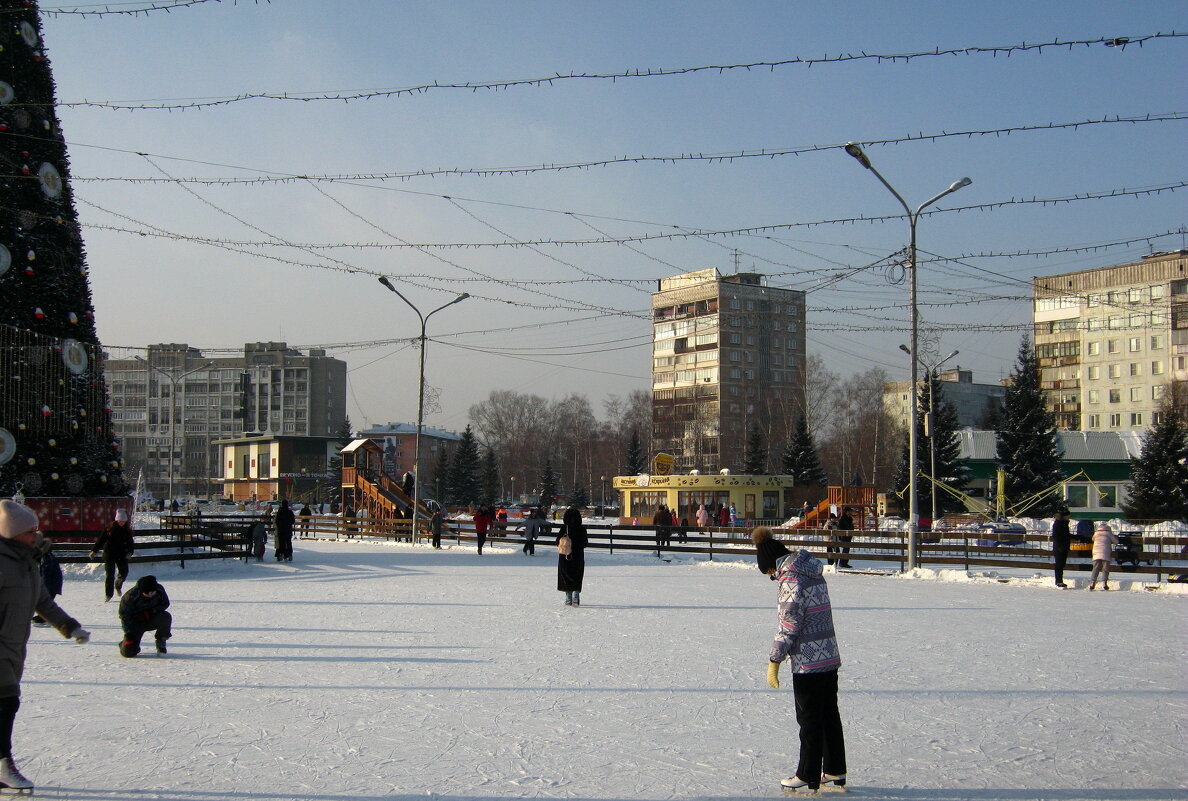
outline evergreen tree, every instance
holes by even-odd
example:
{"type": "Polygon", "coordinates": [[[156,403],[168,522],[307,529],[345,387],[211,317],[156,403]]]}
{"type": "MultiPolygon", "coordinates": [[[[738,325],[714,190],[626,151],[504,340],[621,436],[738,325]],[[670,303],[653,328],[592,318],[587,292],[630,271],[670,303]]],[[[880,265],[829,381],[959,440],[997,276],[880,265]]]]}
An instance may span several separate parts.
{"type": "Polygon", "coordinates": [[[646,462],[638,430],[633,429],[626,453],[626,470],[625,475],[632,476],[642,474],[646,469],[646,462]]]}
{"type": "Polygon", "coordinates": [[[437,451],[431,486],[435,498],[444,506],[452,500],[453,493],[449,483],[450,479],[451,465],[448,448],[440,446],[437,451]]]}
{"type": "Polygon", "coordinates": [[[353,439],[353,431],[351,421],[349,415],[344,417],[342,425],[336,430],[335,435],[336,439],[344,446],[350,443],[353,439]]]}
{"type": "Polygon", "coordinates": [[[539,483],[540,493],[540,506],[547,512],[555,501],[559,492],[559,477],[553,466],[551,454],[546,454],[543,461],[539,483]]]}
{"type": "MultiPolygon", "coordinates": [[[[931,517],[933,493],[935,489],[938,515],[966,510],[964,504],[952,495],[936,488],[925,476],[931,475],[933,442],[935,442],[935,479],[955,490],[962,491],[968,483],[971,473],[967,462],[960,457],[959,423],[956,408],[944,398],[944,384],[935,373],[929,372],[916,395],[917,411],[917,465],[920,475],[917,480],[918,513],[923,517],[931,517]],[[932,398],[934,417],[931,426],[926,426],[926,416],[929,411],[929,392],[936,393],[932,398]]],[[[905,513],[910,504],[907,489],[910,483],[909,463],[910,443],[906,432],[893,484],[894,492],[901,493],[905,513]]]]}
{"type": "MultiPolygon", "coordinates": [[[[1005,471],[1005,486],[999,489],[1005,493],[1008,509],[1063,480],[1054,414],[1048,410],[1041,387],[1038,363],[1029,339],[1025,335],[1018,351],[1016,367],[1005,395],[1000,426],[996,429],[998,466],[1005,471]]],[[[1053,492],[1027,511],[1030,517],[1044,517],[1052,515],[1062,502],[1053,492]]]]}
{"type": "Polygon", "coordinates": [[[758,424],[753,422],[750,427],[744,453],[743,473],[749,475],[763,475],[767,473],[767,461],[768,453],[766,444],[763,439],[762,432],[758,424]]]}
{"type": "Polygon", "coordinates": [[[569,498],[569,505],[579,508],[583,508],[589,505],[590,501],[589,493],[585,486],[580,482],[575,484],[569,498]]]}
{"type": "Polygon", "coordinates": [[[65,140],[56,113],[55,88],[44,46],[37,3],[20,0],[0,1],[0,51],[3,61],[0,91],[0,262],[0,398],[8,399],[0,419],[0,496],[10,496],[19,489],[27,496],[101,497],[127,493],[120,454],[111,432],[109,406],[82,237],[71,189],[65,140]]]}
{"type": "Polygon", "coordinates": [[[785,451],[782,460],[782,467],[785,474],[793,477],[796,486],[825,486],[828,478],[821,466],[805,416],[801,414],[798,418],[794,434],[785,451]]]}
{"type": "Polygon", "coordinates": [[[462,435],[457,448],[454,453],[449,476],[449,484],[453,494],[453,501],[460,505],[471,505],[480,502],[482,491],[480,465],[480,456],[477,441],[470,425],[467,426],[462,435]]]}
{"type": "Polygon", "coordinates": [[[1131,460],[1131,483],[1128,500],[1122,508],[1129,518],[1148,520],[1188,520],[1188,423],[1176,413],[1173,396],[1182,390],[1174,383],[1163,404],[1159,420],[1144,434],[1140,456],[1131,460]]]}
{"type": "Polygon", "coordinates": [[[489,505],[493,505],[500,501],[500,480],[498,460],[493,449],[488,447],[483,450],[481,462],[481,488],[480,503],[489,505]]]}
{"type": "MultiPolygon", "coordinates": [[[[935,372],[927,374],[927,391],[935,394],[931,396],[933,417],[930,426],[925,426],[925,415],[928,411],[928,397],[920,397],[918,453],[918,464],[922,472],[931,475],[933,448],[935,448],[935,474],[933,478],[958,491],[962,491],[969,482],[971,472],[967,462],[960,458],[959,422],[956,407],[945,398],[944,385],[935,372]]],[[[936,493],[937,509],[938,514],[965,511],[965,505],[952,495],[936,488],[930,480],[918,481],[920,514],[931,516],[933,494],[936,493]]]]}

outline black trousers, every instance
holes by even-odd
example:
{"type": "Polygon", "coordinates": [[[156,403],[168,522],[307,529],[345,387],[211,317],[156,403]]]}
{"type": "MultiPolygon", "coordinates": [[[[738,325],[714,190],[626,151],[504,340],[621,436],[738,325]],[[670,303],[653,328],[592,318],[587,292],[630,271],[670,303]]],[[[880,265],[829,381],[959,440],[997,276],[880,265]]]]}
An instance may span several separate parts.
{"type": "Polygon", "coordinates": [[[105,573],[105,597],[109,599],[116,593],[120,592],[128,574],[128,562],[126,557],[108,559],[104,560],[105,573]]]}
{"type": "Polygon", "coordinates": [[[20,696],[11,696],[0,699],[0,758],[11,757],[12,753],[12,736],[16,714],[20,705],[20,696]]]}
{"type": "Polygon", "coordinates": [[[843,729],[837,704],[838,671],[819,673],[793,673],[793,682],[796,716],[800,729],[800,753],[796,776],[814,787],[818,786],[822,773],[841,775],[847,773],[843,729]]]}
{"type": "Polygon", "coordinates": [[[1054,547],[1053,550],[1055,581],[1058,584],[1063,583],[1063,574],[1070,551],[1070,547],[1054,547]]]}
{"type": "Polygon", "coordinates": [[[278,529],[276,533],[275,551],[275,555],[278,560],[291,560],[293,554],[292,541],[292,531],[283,531],[278,529]]]}
{"type": "Polygon", "coordinates": [[[146,621],[123,622],[124,639],[133,642],[138,648],[144,634],[150,631],[155,632],[155,640],[160,643],[171,638],[171,627],[172,617],[168,611],[161,611],[146,621]]]}

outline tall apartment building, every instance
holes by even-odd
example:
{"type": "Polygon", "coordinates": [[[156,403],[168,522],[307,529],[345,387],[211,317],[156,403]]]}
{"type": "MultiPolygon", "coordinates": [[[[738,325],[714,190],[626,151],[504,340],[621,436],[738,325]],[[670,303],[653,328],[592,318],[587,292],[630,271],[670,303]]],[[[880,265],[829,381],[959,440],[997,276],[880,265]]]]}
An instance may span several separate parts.
{"type": "Polygon", "coordinates": [[[1188,250],[1148,255],[1138,262],[1033,279],[1035,348],[1044,389],[1059,428],[1091,430],[1143,430],[1156,421],[1168,381],[1188,377],[1188,250]]]}
{"type": "Polygon", "coordinates": [[[147,359],[109,359],[105,365],[114,432],[123,449],[128,479],[135,481],[140,468],[156,497],[166,496],[171,462],[175,496],[209,493],[222,475],[220,449],[213,442],[255,432],[283,435],[336,436],[346,418],[346,363],[313,348],[307,356],[281,342],[245,343],[243,356],[207,358],[201,351],[184,344],[157,344],[148,347],[147,359]]]}
{"type": "MultiPolygon", "coordinates": [[[[955,407],[959,427],[983,428],[987,416],[994,407],[1001,408],[1007,388],[1002,384],[983,384],[973,382],[973,371],[956,368],[939,372],[944,400],[955,407]]],[[[910,381],[886,382],[884,386],[884,410],[906,431],[909,425],[912,393],[910,381]]],[[[926,388],[925,382],[921,379],[920,384],[926,388]]]]}
{"type": "Polygon", "coordinates": [[[760,273],[723,274],[712,268],[660,280],[652,298],[653,320],[653,452],[674,455],[673,472],[741,470],[749,429],[756,423],[768,444],[770,465],[776,464],[790,428],[803,407],[805,356],[805,294],[799,291],[766,286],[760,273]]]}

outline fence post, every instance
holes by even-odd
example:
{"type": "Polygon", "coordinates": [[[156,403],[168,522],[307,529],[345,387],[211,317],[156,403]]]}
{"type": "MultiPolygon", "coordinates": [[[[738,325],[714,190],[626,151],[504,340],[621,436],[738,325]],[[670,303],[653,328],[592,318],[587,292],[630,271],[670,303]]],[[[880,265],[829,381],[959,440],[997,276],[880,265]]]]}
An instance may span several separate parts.
{"type": "Polygon", "coordinates": [[[713,541],[714,539],[712,530],[710,531],[708,540],[709,546],[709,560],[713,562],[713,541]]]}
{"type": "Polygon", "coordinates": [[[613,549],[614,547],[613,540],[614,524],[608,526],[608,552],[613,555],[613,549]]]}
{"type": "Polygon", "coordinates": [[[178,546],[179,564],[182,570],[185,568],[184,550],[185,538],[185,531],[179,531],[178,535],[178,546]]]}

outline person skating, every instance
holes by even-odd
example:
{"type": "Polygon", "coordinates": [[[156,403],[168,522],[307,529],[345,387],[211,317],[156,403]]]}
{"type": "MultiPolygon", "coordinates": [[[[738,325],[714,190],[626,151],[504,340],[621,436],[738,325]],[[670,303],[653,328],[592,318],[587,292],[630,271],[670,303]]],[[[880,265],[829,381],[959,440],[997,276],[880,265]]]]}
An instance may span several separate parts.
{"type": "Polygon", "coordinates": [[[823,783],[844,788],[847,772],[843,728],[837,703],[838,672],[841,662],[832,619],[830,600],[821,562],[803,549],[794,555],[774,537],[769,527],[758,527],[752,533],[759,570],[778,583],[778,628],[768,656],[766,680],[774,690],[780,687],[779,668],[786,659],[791,664],[796,717],[800,731],[799,763],[795,774],[781,781],[782,788],[798,792],[815,793],[823,783]]]}
{"type": "Polygon", "coordinates": [[[0,787],[32,792],[34,784],[21,774],[14,762],[12,752],[12,735],[16,715],[20,705],[20,687],[31,629],[31,619],[34,611],[65,636],[81,644],[89,642],[90,633],[55,603],[46,588],[37,561],[39,537],[37,514],[24,505],[5,499],[0,501],[0,649],[0,787]]]}
{"type": "Polygon", "coordinates": [[[476,535],[478,555],[481,557],[487,537],[487,533],[493,522],[493,517],[487,506],[480,506],[473,518],[473,522],[476,535]]]}
{"type": "Polygon", "coordinates": [[[578,508],[570,507],[564,513],[562,527],[558,536],[558,575],[557,590],[566,593],[565,605],[580,606],[580,596],[584,579],[584,552],[588,542],[587,533],[578,508]],[[569,552],[563,554],[560,545],[563,537],[568,538],[569,544],[569,552]]]}
{"type": "Polygon", "coordinates": [[[1096,590],[1097,575],[1102,574],[1103,590],[1110,590],[1108,581],[1114,546],[1118,545],[1118,539],[1108,524],[1104,521],[1097,524],[1093,535],[1093,543],[1092,556],[1093,562],[1089,590],[1096,590]]]}
{"type": "Polygon", "coordinates": [[[170,603],[167,593],[154,576],[149,575],[139,579],[134,587],[124,594],[120,602],[119,615],[123,630],[123,639],[119,645],[120,654],[129,659],[140,653],[141,639],[146,632],[153,631],[157,654],[167,654],[166,642],[171,636],[172,615],[167,611],[170,603]]]}
{"type": "Polygon", "coordinates": [[[441,542],[443,523],[443,512],[440,507],[436,507],[433,512],[429,522],[429,526],[432,540],[432,547],[435,549],[441,549],[441,542]]]}
{"type": "Polygon", "coordinates": [[[295,521],[295,516],[287,500],[282,500],[276,514],[274,523],[275,527],[275,555],[277,561],[292,561],[293,550],[292,546],[293,528],[295,521]]]}
{"type": "Polygon", "coordinates": [[[306,501],[298,513],[300,520],[300,534],[301,538],[305,539],[309,538],[310,524],[310,519],[314,512],[306,501]]]}
{"type": "MultiPolygon", "coordinates": [[[[64,585],[64,576],[59,562],[52,551],[52,542],[47,538],[42,537],[39,541],[37,548],[40,572],[46,588],[52,599],[63,593],[64,585]]],[[[34,626],[43,627],[49,627],[49,623],[39,615],[34,615],[32,621],[34,626]]]]}
{"type": "Polygon", "coordinates": [[[134,543],[126,510],[120,509],[115,512],[114,521],[107,526],[97,539],[91,551],[92,559],[102,553],[105,575],[104,589],[106,601],[110,601],[114,595],[120,594],[128,573],[128,557],[134,553],[134,543]]]}
{"type": "Polygon", "coordinates": [[[1063,589],[1067,587],[1063,579],[1063,574],[1071,546],[1071,538],[1069,512],[1065,507],[1058,510],[1055,518],[1051,527],[1051,532],[1054,567],[1055,586],[1063,589]]]}
{"type": "Polygon", "coordinates": [[[525,541],[523,548],[524,553],[531,556],[535,554],[535,541],[542,533],[547,534],[550,528],[549,524],[544,519],[544,514],[542,510],[538,509],[533,509],[529,511],[529,516],[525,523],[524,533],[525,541]]]}
{"type": "MultiPolygon", "coordinates": [[[[850,552],[849,544],[852,540],[852,534],[838,534],[837,539],[841,542],[846,544],[841,545],[840,551],[843,557],[838,563],[838,568],[850,568],[850,564],[847,558],[850,552]]],[[[854,522],[849,508],[844,508],[841,515],[837,519],[836,529],[840,532],[850,532],[854,531],[854,522]]]]}

